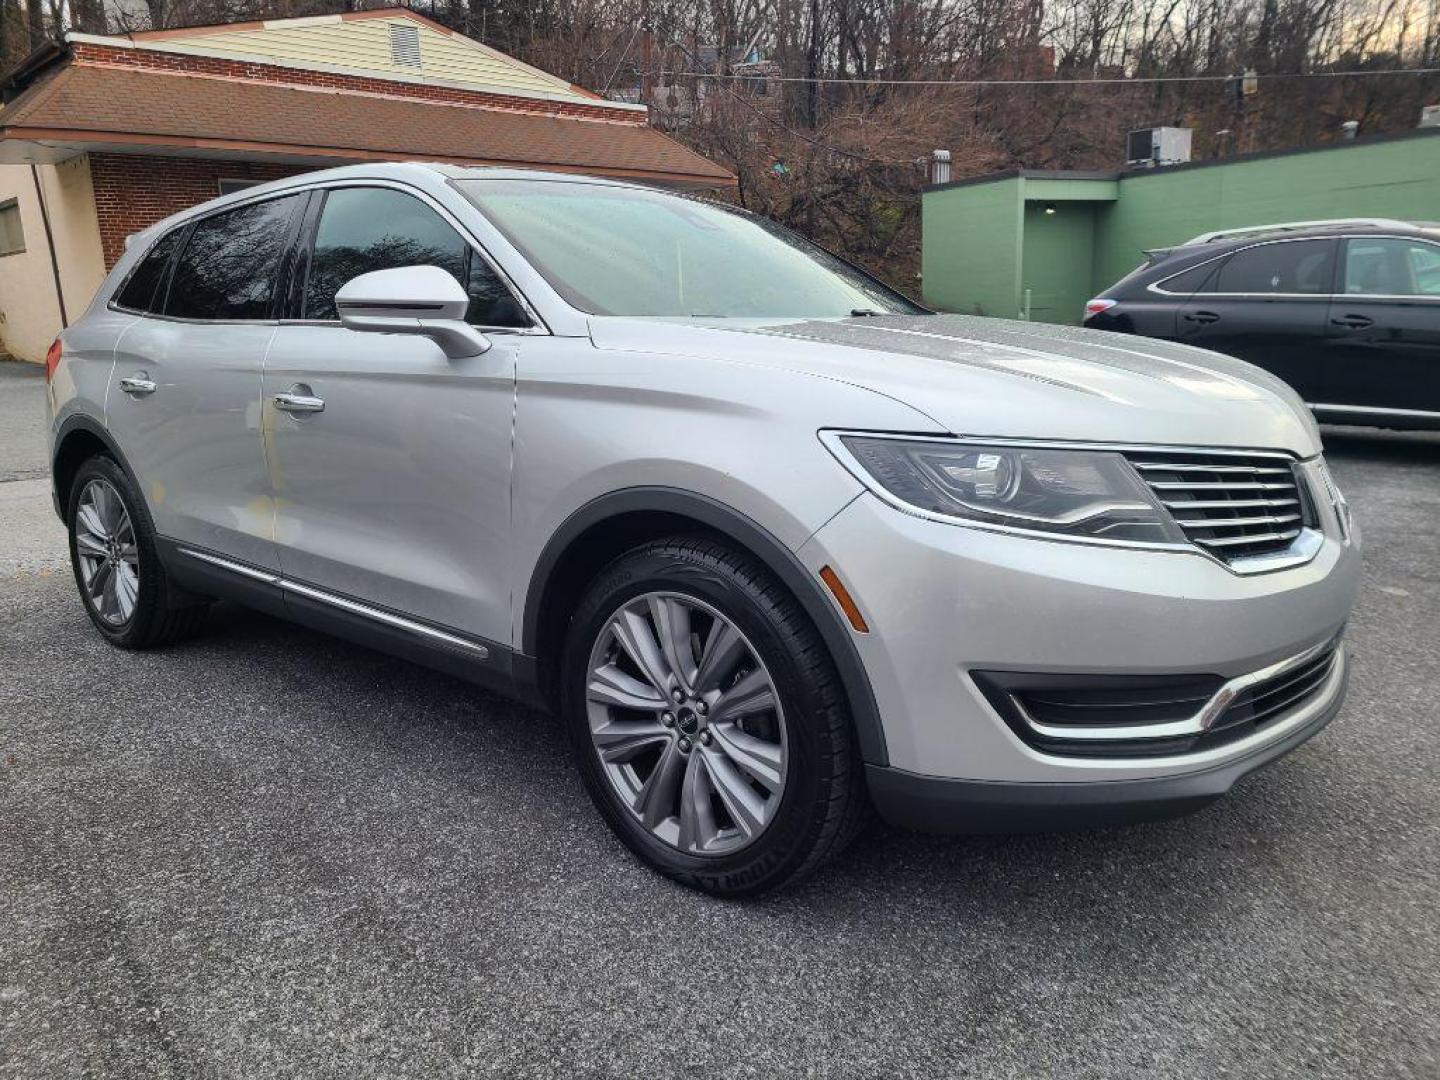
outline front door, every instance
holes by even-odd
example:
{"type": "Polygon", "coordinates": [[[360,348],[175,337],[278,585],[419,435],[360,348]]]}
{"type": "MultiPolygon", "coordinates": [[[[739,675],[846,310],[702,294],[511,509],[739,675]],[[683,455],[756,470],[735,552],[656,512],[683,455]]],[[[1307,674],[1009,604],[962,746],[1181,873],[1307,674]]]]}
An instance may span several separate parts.
{"type": "Polygon", "coordinates": [[[262,366],[277,326],[273,304],[282,258],[301,196],[286,196],[242,205],[204,218],[158,240],[116,301],[142,313],[120,336],[107,406],[108,424],[137,477],[159,535],[174,541],[273,570],[277,563],[270,530],[273,515],[261,441],[260,396],[262,366]],[[184,244],[177,260],[169,250],[184,244]]]}
{"type": "Polygon", "coordinates": [[[1320,358],[1334,269],[1335,240],[1272,241],[1239,250],[1226,259],[1203,292],[1197,292],[1179,307],[1176,337],[1186,343],[1232,355],[1272,372],[1290,385],[1309,402],[1323,384],[1323,367],[1320,358]]]}
{"type": "Polygon", "coordinates": [[[1329,323],[1325,351],[1326,386],[1310,401],[1345,408],[1369,408],[1440,413],[1440,246],[1419,239],[1358,237],[1346,240],[1342,287],[1329,305],[1329,323]]]}
{"type": "Polygon", "coordinates": [[[491,642],[510,644],[510,480],[512,424],[515,405],[515,336],[527,320],[492,270],[435,206],[395,187],[352,186],[327,191],[312,229],[313,242],[297,268],[304,278],[296,296],[304,321],[283,323],[270,349],[264,375],[264,424],[268,465],[276,497],[275,534],[282,574],[292,583],[491,642]],[[339,326],[333,301],[338,287],[361,273],[408,265],[439,265],[467,284],[472,298],[470,321],[492,332],[493,347],[480,356],[451,360],[426,337],[355,332],[339,326]],[[295,398],[303,399],[312,411],[293,411],[295,398]]]}

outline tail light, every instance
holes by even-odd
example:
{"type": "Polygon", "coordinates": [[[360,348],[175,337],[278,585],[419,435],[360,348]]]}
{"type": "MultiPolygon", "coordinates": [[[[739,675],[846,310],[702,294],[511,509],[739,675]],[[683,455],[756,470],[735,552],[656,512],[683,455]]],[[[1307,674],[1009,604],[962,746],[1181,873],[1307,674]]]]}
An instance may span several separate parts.
{"type": "Polygon", "coordinates": [[[1095,298],[1087,302],[1085,306],[1085,314],[1084,318],[1088,320],[1089,318],[1102,313],[1114,307],[1119,302],[1113,299],[1103,298],[1095,298]]]}
{"type": "Polygon", "coordinates": [[[45,378],[48,383],[53,377],[62,355],[62,344],[61,339],[57,337],[48,350],[45,357],[45,378]]]}

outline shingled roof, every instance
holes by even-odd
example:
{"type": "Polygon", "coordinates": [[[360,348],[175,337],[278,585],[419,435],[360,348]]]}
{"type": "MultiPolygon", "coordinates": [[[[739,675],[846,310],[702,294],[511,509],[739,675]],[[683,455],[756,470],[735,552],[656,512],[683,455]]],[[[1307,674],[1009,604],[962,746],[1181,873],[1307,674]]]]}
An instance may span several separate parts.
{"type": "Polygon", "coordinates": [[[455,163],[524,166],[633,178],[689,187],[733,185],[734,175],[648,125],[645,113],[576,93],[564,100],[386,79],[360,73],[316,71],[262,64],[249,59],[184,55],[145,44],[77,37],[38,72],[29,73],[18,94],[0,110],[0,161],[7,144],[31,157],[41,147],[56,159],[85,149],[163,154],[216,155],[326,164],[360,161],[420,159],[455,163]]]}

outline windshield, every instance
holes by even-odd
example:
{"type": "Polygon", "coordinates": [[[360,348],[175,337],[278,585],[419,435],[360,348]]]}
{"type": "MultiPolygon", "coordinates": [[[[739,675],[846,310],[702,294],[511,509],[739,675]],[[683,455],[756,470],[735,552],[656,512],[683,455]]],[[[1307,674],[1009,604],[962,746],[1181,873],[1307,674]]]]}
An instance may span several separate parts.
{"type": "Polygon", "coordinates": [[[499,179],[458,181],[456,185],[573,307],[597,315],[666,317],[801,318],[846,317],[859,313],[918,313],[924,310],[847,263],[766,219],[712,203],[656,191],[575,182],[499,179]]]}

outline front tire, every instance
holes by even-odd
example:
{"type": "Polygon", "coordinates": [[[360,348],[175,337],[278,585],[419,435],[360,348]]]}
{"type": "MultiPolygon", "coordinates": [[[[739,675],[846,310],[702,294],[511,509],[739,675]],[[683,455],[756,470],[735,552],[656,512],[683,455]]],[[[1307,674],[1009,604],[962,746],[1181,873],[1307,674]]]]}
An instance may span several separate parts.
{"type": "Polygon", "coordinates": [[[83,604],[95,628],[114,646],[130,649],[155,647],[192,637],[202,627],[208,605],[174,587],[158,557],[153,526],[145,506],[124,471],[111,458],[97,455],[81,465],[70,488],[67,518],[71,564],[83,604]]]}
{"type": "Polygon", "coordinates": [[[797,883],[843,849],[858,830],[866,803],[850,717],[838,674],[818,635],[792,596],[753,557],[705,538],[678,537],[645,544],[612,562],[589,587],[571,622],[562,661],[562,710],[586,787],[611,828],[630,850],[655,869],[692,887],[727,896],[754,896],[797,883]]]}

